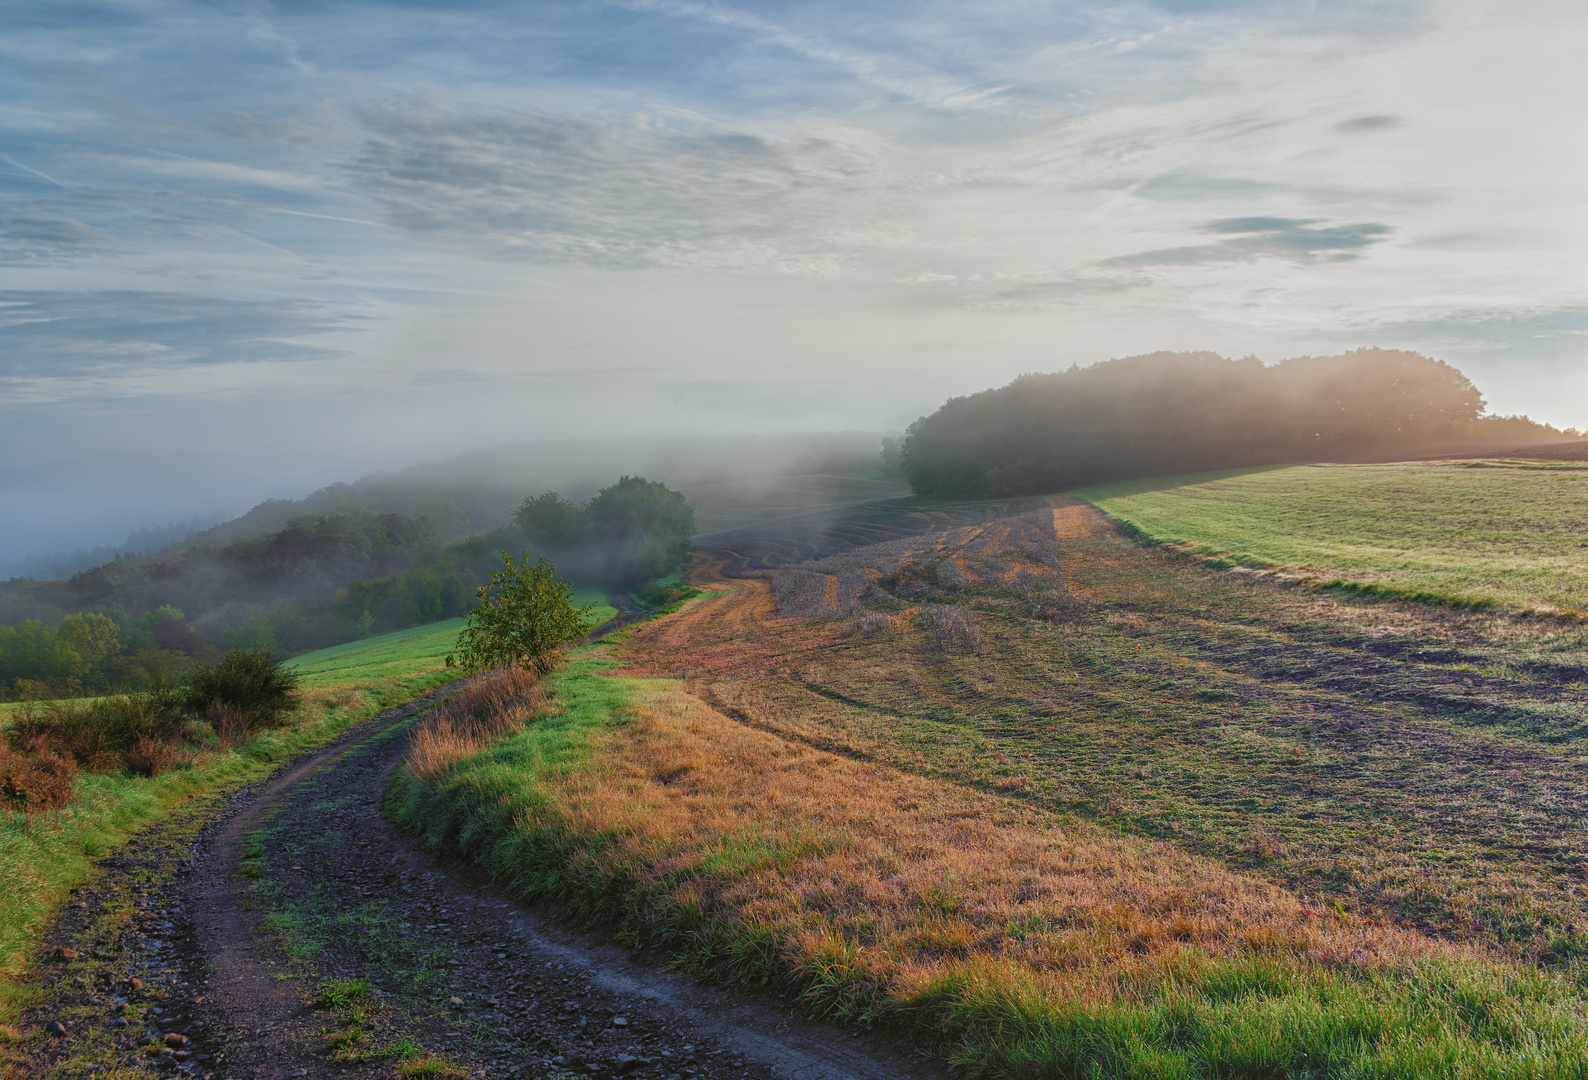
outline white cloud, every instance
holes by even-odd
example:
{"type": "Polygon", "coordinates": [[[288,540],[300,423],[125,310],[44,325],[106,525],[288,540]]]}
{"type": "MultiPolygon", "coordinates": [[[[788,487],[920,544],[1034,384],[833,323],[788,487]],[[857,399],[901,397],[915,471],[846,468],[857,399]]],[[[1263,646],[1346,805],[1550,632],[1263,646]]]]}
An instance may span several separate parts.
{"type": "Polygon", "coordinates": [[[631,268],[651,266],[807,274],[840,271],[859,248],[888,243],[890,149],[878,140],[862,142],[837,135],[790,137],[751,133],[679,116],[588,117],[456,108],[415,102],[371,108],[363,116],[369,139],[346,171],[384,209],[390,223],[489,257],[631,268]]]}

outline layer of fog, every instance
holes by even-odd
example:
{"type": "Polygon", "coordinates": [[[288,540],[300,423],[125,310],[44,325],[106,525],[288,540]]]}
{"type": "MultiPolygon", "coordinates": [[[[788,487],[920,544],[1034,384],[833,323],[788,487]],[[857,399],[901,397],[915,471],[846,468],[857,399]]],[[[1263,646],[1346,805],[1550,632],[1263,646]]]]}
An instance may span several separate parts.
{"type": "Polygon", "coordinates": [[[355,509],[432,514],[445,539],[502,525],[524,498],[552,489],[580,502],[622,475],[640,475],[682,488],[805,473],[874,474],[880,467],[880,433],[833,432],[762,435],[589,437],[506,444],[437,461],[353,477],[316,476],[312,463],[281,463],[198,451],[167,455],[120,454],[65,460],[31,468],[0,471],[0,504],[7,506],[5,527],[0,532],[0,577],[56,578],[126,555],[147,556],[194,538],[215,543],[274,530],[297,514],[355,509]]]}

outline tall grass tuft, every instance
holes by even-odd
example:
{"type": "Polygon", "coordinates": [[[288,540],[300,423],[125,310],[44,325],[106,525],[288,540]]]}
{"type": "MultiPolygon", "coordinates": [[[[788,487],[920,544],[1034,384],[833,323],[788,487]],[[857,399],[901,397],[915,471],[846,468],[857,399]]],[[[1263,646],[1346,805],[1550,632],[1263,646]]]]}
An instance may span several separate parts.
{"type": "Polygon", "coordinates": [[[944,651],[958,652],[974,650],[980,642],[980,634],[973,615],[965,608],[951,605],[927,604],[920,608],[917,621],[919,625],[930,630],[936,646],[944,651]]]}
{"type": "Polygon", "coordinates": [[[536,717],[544,705],[545,693],[537,675],[520,667],[497,668],[471,683],[432,710],[415,733],[408,763],[409,772],[421,780],[434,782],[461,763],[536,717]]]}

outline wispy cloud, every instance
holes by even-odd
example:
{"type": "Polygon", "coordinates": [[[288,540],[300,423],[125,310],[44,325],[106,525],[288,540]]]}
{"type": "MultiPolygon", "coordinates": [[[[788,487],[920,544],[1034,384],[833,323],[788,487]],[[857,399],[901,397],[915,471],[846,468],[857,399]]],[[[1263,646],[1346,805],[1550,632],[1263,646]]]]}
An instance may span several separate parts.
{"type": "Polygon", "coordinates": [[[356,326],[356,317],[325,304],[283,300],[249,301],[185,294],[138,291],[0,291],[0,382],[28,379],[78,379],[128,368],[144,369],[323,359],[335,352],[304,339],[356,326]]]}
{"type": "Polygon", "coordinates": [[[33,261],[100,251],[113,243],[112,237],[102,229],[71,218],[57,217],[0,215],[0,261],[33,261]]]}
{"type": "Polygon", "coordinates": [[[1405,123],[1404,118],[1390,115],[1372,115],[1358,117],[1342,121],[1335,125],[1337,129],[1344,131],[1382,131],[1400,127],[1405,123]]]}
{"type": "Polygon", "coordinates": [[[1341,261],[1358,258],[1362,250],[1386,240],[1394,231],[1391,226],[1372,222],[1320,227],[1316,219],[1252,217],[1224,219],[1207,223],[1198,231],[1231,236],[1217,243],[1158,249],[1102,260],[1099,265],[1107,267],[1152,267],[1189,266],[1277,259],[1306,263],[1322,259],[1341,261]]]}
{"type": "Polygon", "coordinates": [[[857,245],[882,238],[887,209],[879,148],[836,137],[786,138],[735,130],[688,117],[635,116],[598,118],[525,112],[469,110],[415,102],[370,108],[362,117],[370,137],[346,171],[384,210],[392,225],[498,258],[579,263],[624,268],[659,266],[823,274],[840,268],[857,245]]]}
{"type": "Polygon", "coordinates": [[[190,0],[13,0],[0,49],[0,460],[34,460],[70,429],[83,448],[238,443],[280,453],[282,411],[298,416],[291,445],[317,460],[417,456],[416,431],[436,453],[509,435],[585,430],[596,413],[619,425],[906,423],[917,410],[1030,370],[1182,345],[1274,356],[1381,342],[1482,364],[1491,400],[1565,424],[1588,424],[1580,314],[1588,305],[1579,106],[1588,95],[1588,7],[1428,3],[1424,0],[1126,0],[1095,3],[808,0],[554,0],[533,4],[405,0],[219,5],[190,0]],[[659,385],[732,387],[689,414],[690,399],[656,408],[659,385]],[[1489,384],[1522,369],[1545,372],[1509,398],[1489,384]]]}

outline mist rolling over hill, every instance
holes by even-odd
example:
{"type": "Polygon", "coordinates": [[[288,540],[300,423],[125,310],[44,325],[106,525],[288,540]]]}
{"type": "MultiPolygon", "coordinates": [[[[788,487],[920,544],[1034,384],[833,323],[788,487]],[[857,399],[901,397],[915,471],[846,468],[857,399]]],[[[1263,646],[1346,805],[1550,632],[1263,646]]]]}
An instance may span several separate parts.
{"type": "Polygon", "coordinates": [[[0,577],[65,577],[123,554],[148,556],[184,542],[216,544],[278,530],[299,514],[362,511],[429,517],[443,543],[503,525],[526,495],[556,489],[584,499],[620,474],[640,474],[659,477],[678,487],[797,473],[869,474],[881,469],[878,434],[852,432],[584,438],[509,443],[442,460],[342,479],[301,496],[283,490],[277,464],[191,454],[157,457],[135,455],[70,462],[0,473],[0,489],[18,527],[6,530],[0,552],[0,577]],[[239,506],[236,502],[262,489],[274,497],[239,506]],[[198,520],[172,523],[186,513],[198,520]]]}

